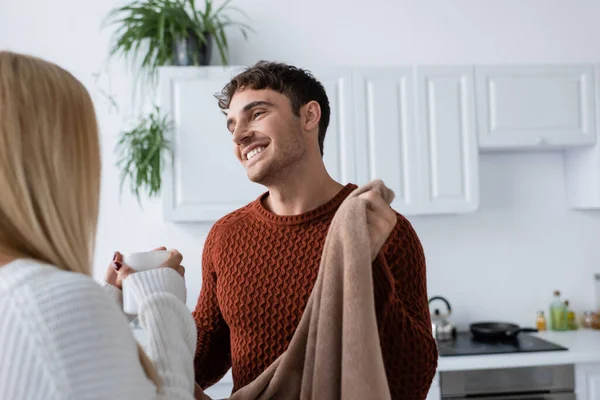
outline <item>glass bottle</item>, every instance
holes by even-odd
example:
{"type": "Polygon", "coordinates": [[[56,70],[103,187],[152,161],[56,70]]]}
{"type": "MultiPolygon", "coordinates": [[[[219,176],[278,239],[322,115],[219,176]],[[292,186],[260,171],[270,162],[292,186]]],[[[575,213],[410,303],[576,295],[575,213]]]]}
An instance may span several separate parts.
{"type": "Polygon", "coordinates": [[[547,329],[546,326],[546,319],[544,315],[544,311],[541,311],[541,310],[537,312],[536,325],[536,329],[537,327],[538,331],[544,331],[547,329]]]}
{"type": "Polygon", "coordinates": [[[585,311],[581,322],[582,327],[590,329],[593,328],[594,323],[596,318],[596,314],[592,311],[585,311]]]}
{"type": "Polygon", "coordinates": [[[575,312],[570,309],[569,306],[569,301],[565,300],[564,304],[565,306],[565,310],[567,314],[567,328],[570,330],[577,330],[578,328],[578,324],[577,324],[575,312]]]}
{"type": "Polygon", "coordinates": [[[554,293],[554,299],[551,303],[550,308],[550,315],[551,329],[554,331],[562,331],[567,330],[567,317],[565,307],[563,303],[560,298],[560,291],[556,290],[554,293]]]}

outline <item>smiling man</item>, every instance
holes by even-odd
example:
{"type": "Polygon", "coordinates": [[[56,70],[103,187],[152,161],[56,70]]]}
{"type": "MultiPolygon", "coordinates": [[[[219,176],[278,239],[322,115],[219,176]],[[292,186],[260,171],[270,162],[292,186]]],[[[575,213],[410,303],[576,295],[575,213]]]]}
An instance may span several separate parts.
{"type": "MultiPolygon", "coordinates": [[[[233,78],[218,97],[220,107],[226,115],[226,124],[234,145],[234,154],[245,169],[249,179],[266,187],[267,191],[256,200],[217,221],[211,229],[205,243],[202,262],[202,288],[194,314],[198,331],[195,373],[197,384],[204,389],[216,383],[231,367],[235,391],[252,381],[285,351],[300,320],[317,277],[324,241],[335,212],[342,202],[357,186],[351,183],[343,185],[329,175],[323,162],[323,144],[330,117],[329,102],[323,86],[308,72],[286,64],[259,62],[233,78]]],[[[425,399],[437,365],[437,348],[432,336],[426,289],[425,259],[419,238],[408,221],[394,210],[375,192],[362,194],[372,204],[368,216],[377,322],[388,382],[394,399],[425,399]]]]}

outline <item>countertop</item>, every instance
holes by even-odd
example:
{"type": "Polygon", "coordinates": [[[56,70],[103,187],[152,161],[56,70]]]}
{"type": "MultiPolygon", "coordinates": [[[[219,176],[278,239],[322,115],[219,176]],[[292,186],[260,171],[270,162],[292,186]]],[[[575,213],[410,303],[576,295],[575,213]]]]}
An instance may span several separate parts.
{"type": "Polygon", "coordinates": [[[439,357],[437,372],[462,370],[483,369],[491,369],[496,368],[561,364],[568,363],[600,363],[600,330],[593,330],[583,329],[578,331],[555,332],[550,331],[534,333],[532,335],[567,348],[567,351],[557,351],[490,355],[464,356],[447,356],[439,357]]]}
{"type": "MultiPolygon", "coordinates": [[[[581,329],[576,331],[556,332],[547,331],[531,334],[540,338],[567,348],[567,351],[558,351],[504,354],[467,356],[441,356],[438,360],[438,372],[463,370],[484,369],[544,365],[554,365],[568,363],[600,363],[600,330],[581,329]]],[[[135,329],[134,334],[140,343],[144,345],[146,340],[145,333],[141,330],[135,329]]],[[[223,378],[222,382],[231,382],[230,372],[223,378]]]]}

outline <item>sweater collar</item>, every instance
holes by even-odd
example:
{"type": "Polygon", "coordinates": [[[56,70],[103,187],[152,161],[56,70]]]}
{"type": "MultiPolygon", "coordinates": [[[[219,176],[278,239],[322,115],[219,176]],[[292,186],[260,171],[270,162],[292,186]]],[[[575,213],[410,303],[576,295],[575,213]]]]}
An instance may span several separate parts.
{"type": "Polygon", "coordinates": [[[264,221],[280,225],[296,225],[319,219],[324,216],[329,214],[333,215],[344,200],[349,194],[357,188],[357,185],[350,183],[342,188],[331,200],[314,209],[301,214],[284,216],[275,214],[265,208],[262,202],[268,195],[269,193],[265,192],[254,201],[251,205],[252,213],[264,221]]]}

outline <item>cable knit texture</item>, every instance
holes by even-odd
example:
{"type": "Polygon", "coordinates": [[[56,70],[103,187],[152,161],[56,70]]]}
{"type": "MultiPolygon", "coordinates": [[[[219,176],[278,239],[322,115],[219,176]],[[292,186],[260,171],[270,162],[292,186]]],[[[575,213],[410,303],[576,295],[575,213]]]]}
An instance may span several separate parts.
{"type": "MultiPolygon", "coordinates": [[[[198,338],[195,365],[196,382],[203,388],[207,388],[221,378],[231,366],[234,383],[234,392],[253,381],[286,350],[302,316],[317,277],[325,239],[334,214],[342,202],[358,186],[349,184],[327,203],[307,213],[293,216],[278,216],[265,209],[261,203],[266,194],[247,206],[224,217],[213,226],[206,240],[203,256],[203,283],[197,306],[193,314],[197,324],[198,338]]],[[[393,399],[425,399],[437,365],[437,349],[431,333],[430,318],[427,302],[425,260],[421,244],[411,224],[398,213],[397,222],[389,238],[373,265],[373,277],[377,322],[387,378],[393,399]]]]}
{"type": "Polygon", "coordinates": [[[63,271],[53,266],[30,260],[16,260],[0,268],[0,399],[39,400],[100,399],[104,400],[147,399],[181,399],[190,400],[194,398],[193,357],[196,339],[194,323],[184,303],[183,279],[173,270],[162,269],[136,273],[127,278],[128,285],[140,300],[139,316],[141,324],[148,332],[148,354],[154,363],[163,382],[162,388],[158,394],[153,383],[147,379],[140,364],[135,340],[125,315],[120,308],[121,291],[105,283],[104,289],[89,277],[81,274],[63,271]]]}

